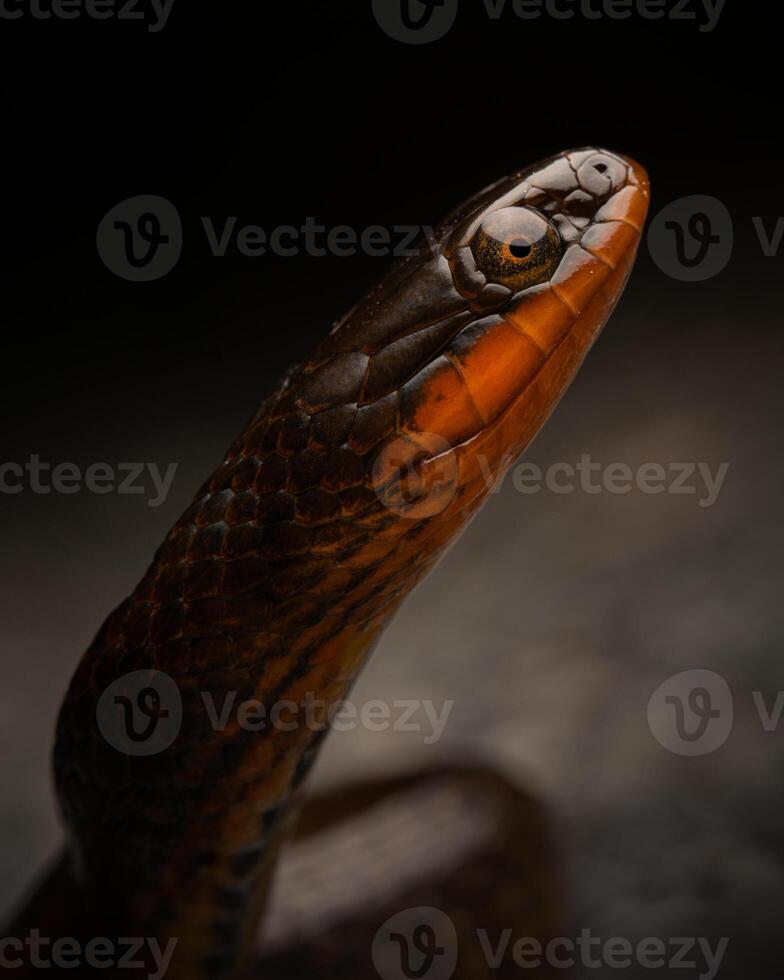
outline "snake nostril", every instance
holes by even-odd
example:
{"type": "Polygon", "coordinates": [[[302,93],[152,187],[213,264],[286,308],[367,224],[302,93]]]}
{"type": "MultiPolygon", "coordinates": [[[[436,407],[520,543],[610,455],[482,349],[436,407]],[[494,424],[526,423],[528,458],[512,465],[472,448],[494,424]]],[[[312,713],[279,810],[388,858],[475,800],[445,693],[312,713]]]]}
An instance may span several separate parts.
{"type": "Polygon", "coordinates": [[[594,168],[598,173],[602,174],[606,173],[608,168],[606,163],[601,162],[594,164],[594,168]]]}

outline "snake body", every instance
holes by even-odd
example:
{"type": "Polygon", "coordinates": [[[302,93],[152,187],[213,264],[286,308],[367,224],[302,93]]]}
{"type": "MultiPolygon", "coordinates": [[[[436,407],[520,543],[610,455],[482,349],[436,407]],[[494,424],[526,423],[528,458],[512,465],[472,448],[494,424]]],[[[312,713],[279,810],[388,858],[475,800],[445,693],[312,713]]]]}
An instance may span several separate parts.
{"type": "MultiPolygon", "coordinates": [[[[323,739],[323,725],[281,725],[250,731],[234,716],[217,731],[204,704],[254,699],[266,706],[319,700],[319,719],[346,694],[383,630],[410,590],[426,575],[550,414],[615,305],[631,270],[647,208],[648,178],[636,163],[606,151],[587,149],[564,153],[501,180],[455,210],[416,255],[404,261],[351,310],[263,404],[170,532],[136,590],[109,616],[75,672],[58,721],[55,754],[56,789],[69,838],[74,898],[94,934],[178,939],[168,977],[192,980],[238,976],[251,960],[274,860],[296,814],[301,785],[323,739]],[[97,718],[103,695],[118,679],[137,672],[173,680],[182,704],[181,726],[171,745],[152,755],[125,755],[108,742],[97,718]]],[[[166,703],[153,697],[147,708],[166,717],[166,703]]]]}

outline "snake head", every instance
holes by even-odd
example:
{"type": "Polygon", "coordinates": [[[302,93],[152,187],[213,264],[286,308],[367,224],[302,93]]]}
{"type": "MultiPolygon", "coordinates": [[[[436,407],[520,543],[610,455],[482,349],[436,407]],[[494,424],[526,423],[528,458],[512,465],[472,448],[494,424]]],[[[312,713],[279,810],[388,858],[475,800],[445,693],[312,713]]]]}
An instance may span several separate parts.
{"type": "MultiPolygon", "coordinates": [[[[356,453],[378,452],[382,458],[374,470],[374,487],[382,487],[414,461],[424,475],[430,460],[438,467],[451,452],[463,493],[467,492],[465,470],[480,451],[497,476],[525,447],[559,399],[617,302],[632,266],[648,206],[649,188],[646,172],[632,160],[604,150],[588,148],[565,152],[503,179],[471,198],[446,218],[417,253],[400,264],[337,324],[294,380],[286,403],[323,422],[356,453]]],[[[430,512],[412,505],[407,512],[414,518],[430,512]]]]}

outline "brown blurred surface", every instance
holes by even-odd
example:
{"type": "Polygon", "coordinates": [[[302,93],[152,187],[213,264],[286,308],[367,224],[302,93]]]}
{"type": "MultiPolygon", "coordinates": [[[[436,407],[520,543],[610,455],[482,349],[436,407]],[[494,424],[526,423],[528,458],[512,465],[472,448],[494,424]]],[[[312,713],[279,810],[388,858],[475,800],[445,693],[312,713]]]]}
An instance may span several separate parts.
{"type": "MultiPolygon", "coordinates": [[[[564,935],[570,922],[561,887],[560,869],[552,841],[552,823],[537,802],[516,790],[488,769],[459,768],[426,770],[403,778],[366,780],[314,798],[304,810],[297,835],[280,867],[255,975],[284,980],[291,976],[360,977],[383,976],[404,979],[401,961],[416,969],[427,967],[427,947],[435,949],[427,976],[447,975],[452,960],[455,980],[516,976],[519,969],[512,957],[512,943],[502,948],[497,967],[490,967],[476,925],[489,948],[495,948],[506,930],[516,937],[532,937],[544,947],[553,938],[564,935]],[[429,941],[416,934],[424,928],[429,941]]],[[[528,974],[535,980],[570,975],[544,964],[528,974]]]]}

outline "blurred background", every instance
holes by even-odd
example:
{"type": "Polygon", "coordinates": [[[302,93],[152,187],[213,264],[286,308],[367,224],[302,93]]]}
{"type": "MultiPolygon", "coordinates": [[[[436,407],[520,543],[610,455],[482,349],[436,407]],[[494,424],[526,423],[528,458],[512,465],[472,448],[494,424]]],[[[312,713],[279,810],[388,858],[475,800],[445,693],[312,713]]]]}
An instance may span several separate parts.
{"type": "Polygon", "coordinates": [[[410,598],[367,667],[351,700],[417,698],[455,702],[441,738],[428,745],[420,732],[334,733],[313,774],[314,787],[446,761],[483,759],[545,803],[563,854],[576,923],[604,937],[695,936],[730,940],[720,977],[780,977],[779,916],[784,893],[784,729],[762,721],[783,688],[781,576],[781,255],[766,255],[758,218],[771,234],[782,211],[778,151],[771,124],[775,61],[756,16],[730,2],[711,32],[688,20],[491,20],[480,5],[461,8],[455,28],[434,44],[405,45],[383,33],[366,3],[344,13],[333,4],[188,7],[177,0],[163,31],[131,21],[4,21],[2,128],[4,132],[2,462],[144,463],[178,467],[166,502],[151,508],[148,495],[0,493],[0,915],[10,910],[33,872],[60,841],[48,770],[54,717],[74,666],[106,615],[138,581],[160,540],[271,386],[387,268],[377,256],[211,256],[200,218],[264,226],[299,225],[310,215],[327,227],[431,225],[461,200],[503,174],[570,146],[601,145],[635,156],[652,174],[652,216],[684,195],[711,195],[727,207],[735,233],[731,259],[716,276],[694,283],[670,276],[643,243],[635,273],[616,313],[560,407],[526,457],[543,468],[587,456],[602,464],[730,464],[718,495],[709,507],[697,476],[695,494],[519,493],[508,479],[432,577],[410,598]],[[161,194],[178,209],[185,248],[175,269],[152,283],[129,282],[112,273],[97,255],[96,228],[111,207],[136,194],[161,194]],[[724,744],[691,758],[664,749],[650,723],[649,699],[668,678],[698,668],[725,679],[734,701],[734,724],[724,744]],[[755,55],[753,72],[739,64],[740,50],[755,55]]]}

